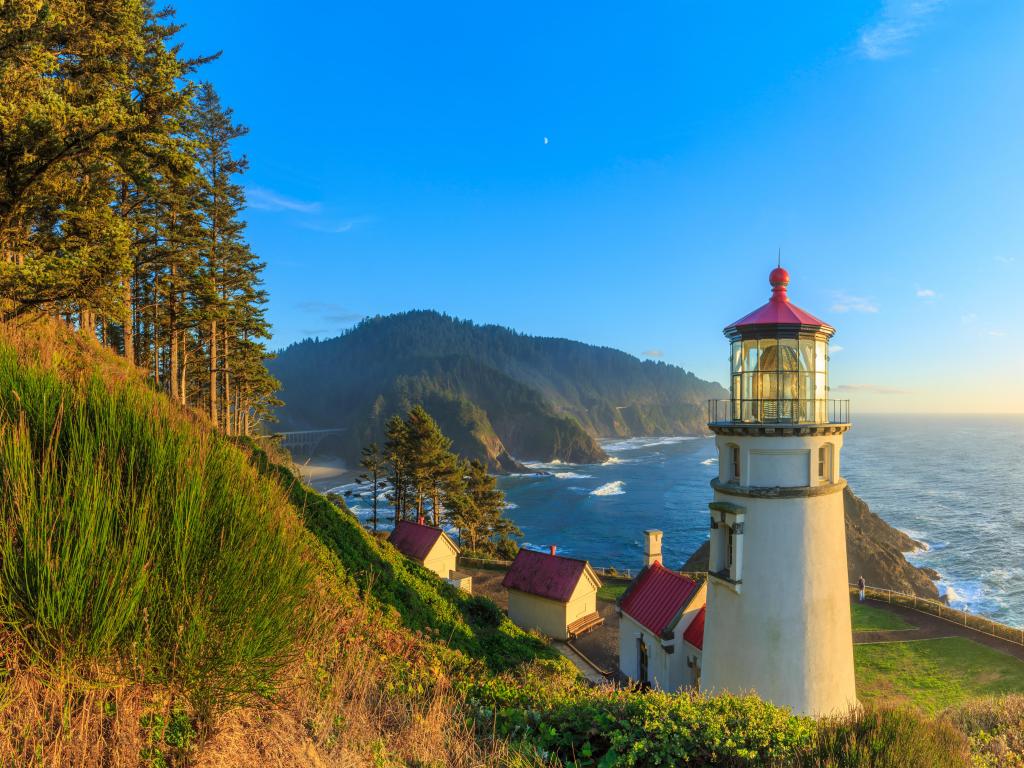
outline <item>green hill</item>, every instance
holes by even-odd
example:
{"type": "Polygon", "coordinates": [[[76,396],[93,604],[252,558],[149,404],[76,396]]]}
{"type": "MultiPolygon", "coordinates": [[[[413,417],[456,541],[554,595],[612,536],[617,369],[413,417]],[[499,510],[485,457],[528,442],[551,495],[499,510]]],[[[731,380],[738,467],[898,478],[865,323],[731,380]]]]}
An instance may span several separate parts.
{"type": "Polygon", "coordinates": [[[207,420],[152,391],[130,365],[53,320],[41,320],[0,329],[0,741],[0,766],[218,766],[479,765],[967,766],[969,749],[1010,744],[1020,705],[1011,698],[935,718],[910,710],[871,710],[818,724],[749,696],[673,695],[587,687],[543,639],[517,629],[491,601],[457,591],[361,528],[351,514],[299,483],[288,469],[248,440],[230,440],[209,427],[207,420]]]}
{"type": "Polygon", "coordinates": [[[278,412],[281,430],[346,427],[334,447],[346,459],[354,461],[362,444],[383,438],[383,426],[389,416],[419,402],[427,408],[465,456],[486,459],[493,468],[513,469],[517,460],[596,462],[606,458],[595,438],[702,433],[707,399],[726,395],[719,385],[701,380],[679,367],[638,359],[620,351],[562,339],[531,337],[494,325],[482,326],[429,311],[416,311],[365,320],[340,337],[322,341],[310,339],[287,347],[268,366],[282,384],[281,396],[286,404],[278,412]]]}

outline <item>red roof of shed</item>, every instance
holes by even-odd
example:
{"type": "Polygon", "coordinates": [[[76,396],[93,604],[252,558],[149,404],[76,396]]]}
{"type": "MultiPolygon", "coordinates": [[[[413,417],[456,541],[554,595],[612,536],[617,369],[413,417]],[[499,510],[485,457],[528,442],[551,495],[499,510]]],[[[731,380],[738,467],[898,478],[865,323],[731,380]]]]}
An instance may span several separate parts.
{"type": "Polygon", "coordinates": [[[423,560],[443,534],[441,529],[408,521],[400,521],[389,536],[389,541],[406,556],[419,560],[423,560]]]}
{"type": "Polygon", "coordinates": [[[656,562],[643,570],[627,591],[620,604],[622,611],[655,634],[660,636],[674,628],[683,610],[699,589],[699,584],[694,580],[666,568],[660,562],[656,562]]]}
{"type": "Polygon", "coordinates": [[[780,267],[772,271],[769,279],[772,286],[772,296],[768,303],[726,327],[727,335],[730,330],[748,326],[763,325],[802,325],[818,327],[834,333],[834,328],[823,321],[796,306],[789,301],[787,289],[789,282],[788,272],[780,267]]]}
{"type": "Polygon", "coordinates": [[[565,557],[521,548],[501,583],[503,587],[563,602],[569,599],[588,567],[587,560],[565,557]]]}
{"type": "Polygon", "coordinates": [[[704,605],[695,616],[688,627],[684,632],[683,636],[685,640],[695,647],[702,650],[703,646],[704,630],[706,607],[704,605]]]}

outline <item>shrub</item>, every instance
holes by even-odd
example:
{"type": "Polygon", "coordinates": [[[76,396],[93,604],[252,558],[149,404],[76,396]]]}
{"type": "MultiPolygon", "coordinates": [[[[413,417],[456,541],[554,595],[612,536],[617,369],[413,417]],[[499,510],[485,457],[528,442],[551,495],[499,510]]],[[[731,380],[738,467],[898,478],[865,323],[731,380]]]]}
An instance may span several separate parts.
{"type": "Polygon", "coordinates": [[[492,731],[503,737],[538,749],[542,756],[574,765],[624,766],[673,765],[710,766],[765,766],[793,762],[810,748],[814,733],[814,721],[797,717],[754,696],[714,696],[588,688],[535,666],[526,677],[507,676],[475,684],[467,695],[479,731],[492,731]]]}
{"type": "Polygon", "coordinates": [[[975,765],[981,768],[1024,768],[1024,695],[1015,694],[994,698],[980,699],[949,709],[942,714],[941,718],[963,732],[969,740],[975,765]]]}
{"type": "Polygon", "coordinates": [[[204,711],[271,691],[276,674],[295,651],[296,636],[309,622],[297,620],[312,577],[301,555],[301,529],[278,488],[260,479],[240,452],[226,440],[179,417],[166,400],[132,378],[109,388],[95,374],[76,385],[53,373],[20,363],[11,349],[0,344],[0,622],[19,637],[29,657],[52,666],[98,662],[149,682],[172,683],[204,711]]]}
{"type": "Polygon", "coordinates": [[[812,748],[803,756],[803,765],[826,768],[963,768],[969,765],[968,746],[965,737],[949,723],[936,720],[916,709],[904,708],[869,708],[841,717],[820,721],[812,748]]]}

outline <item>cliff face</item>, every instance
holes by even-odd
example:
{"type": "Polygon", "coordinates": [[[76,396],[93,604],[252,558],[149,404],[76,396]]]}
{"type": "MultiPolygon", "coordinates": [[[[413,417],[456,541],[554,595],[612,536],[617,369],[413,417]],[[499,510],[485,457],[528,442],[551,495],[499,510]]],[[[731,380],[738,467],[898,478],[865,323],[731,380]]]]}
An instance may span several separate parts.
{"type": "MultiPolygon", "coordinates": [[[[869,586],[895,590],[933,599],[939,599],[938,591],[928,572],[909,563],[902,554],[921,547],[920,543],[891,526],[871,510],[867,504],[847,487],[844,492],[848,569],[849,581],[854,584],[862,574],[869,586]]],[[[690,557],[682,567],[682,571],[702,571],[708,569],[709,543],[705,542],[690,557]]]]}

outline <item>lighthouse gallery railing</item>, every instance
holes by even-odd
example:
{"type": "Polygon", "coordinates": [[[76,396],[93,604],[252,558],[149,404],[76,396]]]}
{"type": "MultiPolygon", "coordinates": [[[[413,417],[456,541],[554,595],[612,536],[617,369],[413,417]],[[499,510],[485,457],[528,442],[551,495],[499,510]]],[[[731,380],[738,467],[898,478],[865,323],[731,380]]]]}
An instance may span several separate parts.
{"type": "Polygon", "coordinates": [[[848,424],[850,420],[850,401],[829,399],[798,399],[779,398],[775,399],[713,399],[708,401],[708,423],[789,424],[848,424]]]}

